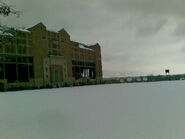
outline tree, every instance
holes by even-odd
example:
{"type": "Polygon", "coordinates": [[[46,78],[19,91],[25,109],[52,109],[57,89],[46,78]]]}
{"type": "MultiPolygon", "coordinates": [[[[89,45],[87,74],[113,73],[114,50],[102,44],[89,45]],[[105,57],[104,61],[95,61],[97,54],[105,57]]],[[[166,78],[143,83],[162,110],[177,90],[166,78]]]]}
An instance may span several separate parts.
{"type": "Polygon", "coordinates": [[[7,16],[11,15],[9,14],[14,14],[18,16],[19,16],[20,12],[16,10],[15,10],[9,5],[5,3],[1,2],[0,3],[0,15],[7,16]]]}

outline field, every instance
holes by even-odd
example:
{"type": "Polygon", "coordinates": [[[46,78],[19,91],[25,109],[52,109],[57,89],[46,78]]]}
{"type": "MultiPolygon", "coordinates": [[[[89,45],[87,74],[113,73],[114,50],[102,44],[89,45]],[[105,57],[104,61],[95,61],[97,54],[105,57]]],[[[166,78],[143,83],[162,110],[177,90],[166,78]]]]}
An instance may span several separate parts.
{"type": "Polygon", "coordinates": [[[35,90],[0,93],[0,139],[181,139],[185,138],[185,81],[173,81],[169,82],[140,83],[120,84],[89,86],[52,89],[35,90]]]}

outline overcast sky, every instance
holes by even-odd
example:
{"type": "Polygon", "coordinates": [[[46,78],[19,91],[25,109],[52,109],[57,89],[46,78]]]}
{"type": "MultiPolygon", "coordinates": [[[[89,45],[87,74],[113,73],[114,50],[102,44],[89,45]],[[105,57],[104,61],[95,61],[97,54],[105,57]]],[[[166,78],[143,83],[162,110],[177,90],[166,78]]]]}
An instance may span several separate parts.
{"type": "Polygon", "coordinates": [[[103,72],[105,77],[134,75],[163,74],[165,69],[169,68],[172,74],[185,73],[185,15],[184,0],[92,0],[17,0],[7,0],[5,1],[22,11],[20,18],[16,18],[12,16],[4,18],[0,17],[1,24],[7,24],[11,26],[30,27],[42,21],[48,28],[48,29],[56,31],[65,28],[71,36],[72,40],[78,41],[89,44],[98,42],[101,46],[103,63],[103,72]]]}

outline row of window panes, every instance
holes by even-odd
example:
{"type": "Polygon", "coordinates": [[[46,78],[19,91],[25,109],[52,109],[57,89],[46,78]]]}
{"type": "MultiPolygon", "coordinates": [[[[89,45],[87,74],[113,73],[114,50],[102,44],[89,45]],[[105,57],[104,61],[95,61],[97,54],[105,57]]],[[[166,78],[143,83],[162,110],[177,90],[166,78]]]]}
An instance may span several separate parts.
{"type": "Polygon", "coordinates": [[[7,42],[21,44],[26,44],[28,42],[24,39],[17,39],[9,37],[3,37],[5,38],[0,38],[0,42],[7,42]]]}
{"type": "Polygon", "coordinates": [[[23,46],[20,46],[18,49],[18,53],[21,54],[26,54],[27,52],[27,47],[23,46]]]}
{"type": "Polygon", "coordinates": [[[16,32],[16,34],[15,32],[16,36],[21,37],[26,37],[26,34],[22,32],[16,32]]]}
{"type": "Polygon", "coordinates": [[[75,65],[80,65],[91,66],[95,66],[95,63],[90,63],[77,61],[72,61],[72,64],[75,65]]]}
{"type": "Polygon", "coordinates": [[[33,57],[16,57],[18,58],[14,57],[6,57],[0,56],[0,61],[9,62],[14,62],[27,63],[33,63],[33,57]]]}
{"type": "Polygon", "coordinates": [[[53,55],[60,56],[61,55],[59,51],[55,50],[51,50],[50,52],[49,50],[49,55],[53,55]]]}
{"type": "Polygon", "coordinates": [[[75,54],[75,59],[81,59],[94,60],[95,59],[94,56],[89,56],[83,55],[75,54]]]}
{"type": "Polygon", "coordinates": [[[5,52],[8,53],[15,53],[15,46],[10,45],[6,45],[5,48],[5,52]]]}

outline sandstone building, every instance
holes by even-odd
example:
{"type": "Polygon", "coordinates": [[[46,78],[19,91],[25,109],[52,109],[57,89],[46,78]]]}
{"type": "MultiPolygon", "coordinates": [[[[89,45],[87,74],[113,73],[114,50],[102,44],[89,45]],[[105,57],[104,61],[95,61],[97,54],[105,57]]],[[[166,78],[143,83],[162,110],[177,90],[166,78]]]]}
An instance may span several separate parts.
{"type": "Polygon", "coordinates": [[[77,42],[71,40],[69,35],[63,28],[57,32],[49,31],[43,23],[39,23],[39,24],[27,29],[10,28],[0,27],[0,86],[1,90],[4,89],[18,88],[31,87],[45,87],[49,86],[54,87],[58,87],[66,85],[78,84],[87,83],[97,83],[101,82],[102,78],[102,72],[101,51],[99,43],[92,45],[87,45],[77,42]]]}

